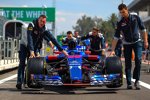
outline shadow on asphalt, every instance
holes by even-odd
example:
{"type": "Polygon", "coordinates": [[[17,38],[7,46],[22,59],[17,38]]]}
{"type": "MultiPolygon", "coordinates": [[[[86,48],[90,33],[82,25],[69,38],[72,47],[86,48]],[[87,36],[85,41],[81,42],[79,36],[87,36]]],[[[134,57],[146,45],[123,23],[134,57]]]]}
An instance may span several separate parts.
{"type": "Polygon", "coordinates": [[[45,88],[37,89],[25,88],[21,89],[23,90],[18,90],[15,88],[0,88],[0,92],[6,91],[11,92],[20,92],[22,94],[33,94],[37,95],[35,94],[40,95],[40,94],[43,95],[49,95],[47,94],[54,95],[74,95],[78,94],[76,95],[89,94],[117,94],[117,91],[122,90],[126,90],[126,88],[121,88],[113,89],[105,88],[103,89],[98,87],[93,89],[94,88],[85,88],[69,87],[47,87],[45,88]]]}
{"type": "Polygon", "coordinates": [[[13,71],[17,69],[19,67],[15,67],[15,68],[8,69],[6,70],[0,71],[0,75],[2,75],[13,71]]]}

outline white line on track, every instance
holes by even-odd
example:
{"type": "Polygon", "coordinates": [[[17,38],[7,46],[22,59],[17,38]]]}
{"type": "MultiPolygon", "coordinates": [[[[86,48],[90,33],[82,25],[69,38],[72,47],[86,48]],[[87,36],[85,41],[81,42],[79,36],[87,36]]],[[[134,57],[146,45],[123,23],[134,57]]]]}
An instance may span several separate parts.
{"type": "MultiPolygon", "coordinates": [[[[17,77],[17,74],[13,75],[7,78],[0,80],[0,84],[5,83],[5,82],[13,79],[17,77]]],[[[148,89],[150,89],[150,85],[144,82],[140,81],[139,80],[139,84],[144,87],[148,89]]],[[[132,82],[134,82],[136,80],[132,78],[132,82]]],[[[125,77],[127,76],[123,75],[124,78],[127,78],[125,77]]]]}
{"type": "Polygon", "coordinates": [[[17,77],[17,74],[13,75],[4,79],[0,80],[0,84],[4,83],[5,82],[13,79],[17,77]]]}
{"type": "MultiPolygon", "coordinates": [[[[144,82],[140,81],[139,80],[139,84],[144,87],[148,89],[150,89],[150,85],[144,82]]],[[[135,79],[132,78],[131,81],[134,82],[135,82],[135,79]]],[[[125,77],[127,76],[123,75],[124,78],[127,78],[125,77]]]]}

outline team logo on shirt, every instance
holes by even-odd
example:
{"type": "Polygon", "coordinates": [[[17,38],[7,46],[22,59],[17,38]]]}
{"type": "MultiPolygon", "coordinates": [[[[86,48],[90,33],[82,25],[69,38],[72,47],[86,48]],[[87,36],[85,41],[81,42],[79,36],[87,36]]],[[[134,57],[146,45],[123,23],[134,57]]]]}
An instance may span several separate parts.
{"type": "Polygon", "coordinates": [[[28,27],[28,30],[32,31],[33,29],[33,27],[28,27]]]}

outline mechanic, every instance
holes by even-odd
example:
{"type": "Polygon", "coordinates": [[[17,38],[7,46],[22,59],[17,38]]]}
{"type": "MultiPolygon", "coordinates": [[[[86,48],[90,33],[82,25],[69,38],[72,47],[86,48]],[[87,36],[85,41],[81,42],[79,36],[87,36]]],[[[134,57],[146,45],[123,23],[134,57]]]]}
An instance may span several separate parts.
{"type": "Polygon", "coordinates": [[[99,29],[96,27],[95,26],[92,30],[92,32],[91,32],[86,35],[81,37],[81,40],[90,39],[90,50],[92,55],[101,55],[104,53],[102,51],[105,49],[104,38],[102,34],[100,32],[99,34],[99,29]]]}
{"type": "Polygon", "coordinates": [[[20,44],[19,57],[19,61],[18,72],[16,88],[18,89],[22,89],[22,84],[24,81],[24,74],[25,64],[26,58],[29,59],[27,58],[39,57],[40,55],[40,49],[42,48],[42,44],[43,38],[47,41],[50,46],[53,47],[53,44],[57,46],[57,48],[61,51],[66,55],[69,55],[66,53],[67,52],[63,50],[54,37],[49,31],[46,31],[46,26],[45,28],[46,20],[46,16],[44,15],[40,15],[38,19],[33,20],[33,22],[29,23],[27,30],[27,34],[23,34],[22,37],[20,44]]]}
{"type": "Polygon", "coordinates": [[[73,40],[73,41],[77,41],[78,40],[74,37],[73,36],[72,32],[70,31],[68,31],[67,34],[67,36],[62,39],[62,43],[65,45],[66,43],[68,45],[69,42],[73,40]]]}
{"type": "Polygon", "coordinates": [[[141,64],[142,52],[142,40],[140,34],[139,29],[142,30],[143,34],[144,46],[146,48],[148,47],[148,43],[146,30],[144,25],[142,21],[139,16],[134,14],[130,14],[126,5],[124,4],[120,4],[118,7],[118,9],[122,17],[118,23],[117,24],[117,28],[115,33],[114,38],[112,42],[112,50],[111,55],[115,54],[114,50],[116,46],[116,44],[119,38],[120,38],[120,34],[122,33],[124,39],[123,40],[124,51],[125,63],[125,68],[127,84],[127,89],[132,89],[131,78],[131,68],[132,64],[131,57],[132,49],[134,50],[135,56],[135,67],[133,73],[133,77],[135,80],[135,81],[134,85],[136,89],[140,89],[139,83],[140,75],[141,64]]]}
{"type": "Polygon", "coordinates": [[[74,36],[77,40],[78,45],[80,42],[80,40],[81,36],[80,36],[78,31],[74,31],[74,36]]]}

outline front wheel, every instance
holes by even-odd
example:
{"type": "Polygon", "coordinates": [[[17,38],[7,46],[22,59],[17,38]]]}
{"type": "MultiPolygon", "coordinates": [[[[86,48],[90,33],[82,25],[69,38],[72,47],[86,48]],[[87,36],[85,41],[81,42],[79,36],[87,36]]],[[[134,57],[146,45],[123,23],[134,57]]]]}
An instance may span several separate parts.
{"type": "Polygon", "coordinates": [[[106,74],[120,74],[120,77],[119,77],[115,80],[114,81],[112,84],[108,85],[105,85],[109,88],[114,88],[121,87],[123,83],[123,70],[122,63],[119,57],[113,56],[115,57],[107,57],[105,62],[106,74]]]}
{"type": "Polygon", "coordinates": [[[43,75],[44,73],[44,65],[45,59],[42,57],[38,57],[36,58],[30,58],[28,61],[26,71],[26,82],[29,88],[40,88],[43,86],[41,84],[37,82],[32,80],[31,77],[32,73],[34,75],[41,75],[39,74],[43,75]]]}

